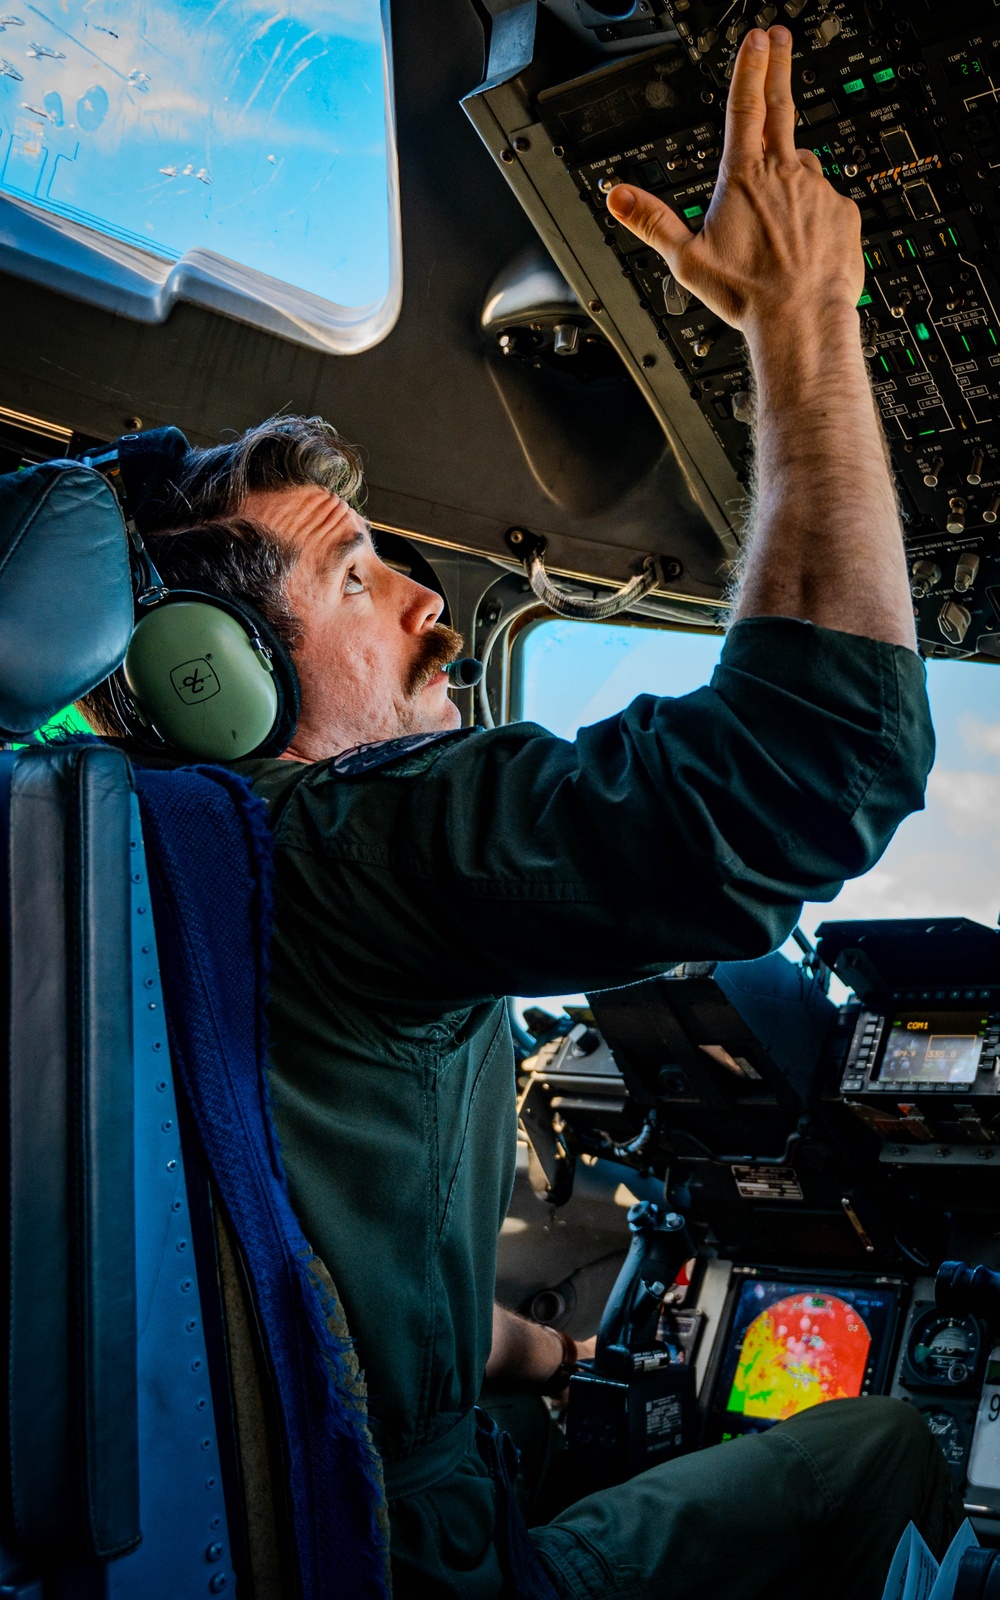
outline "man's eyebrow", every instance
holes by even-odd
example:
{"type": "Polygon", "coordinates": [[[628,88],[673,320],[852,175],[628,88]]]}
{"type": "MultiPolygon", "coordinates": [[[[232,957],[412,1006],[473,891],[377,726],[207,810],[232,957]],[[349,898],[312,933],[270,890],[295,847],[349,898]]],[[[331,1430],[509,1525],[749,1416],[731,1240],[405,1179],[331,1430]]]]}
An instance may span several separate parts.
{"type": "Polygon", "coordinates": [[[362,547],[370,542],[369,531],[365,526],[356,531],[350,539],[339,541],[328,550],[324,564],[327,571],[332,572],[339,570],[349,558],[362,547]]]}

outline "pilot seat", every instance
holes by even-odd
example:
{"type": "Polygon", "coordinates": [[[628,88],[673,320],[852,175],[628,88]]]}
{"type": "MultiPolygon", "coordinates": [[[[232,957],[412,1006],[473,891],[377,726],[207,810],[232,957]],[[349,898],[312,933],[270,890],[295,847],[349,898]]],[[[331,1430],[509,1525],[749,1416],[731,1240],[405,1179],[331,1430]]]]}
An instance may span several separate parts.
{"type": "Polygon", "coordinates": [[[364,1391],[332,1281],[297,1230],[267,1109],[264,1073],[269,834],[257,801],[225,768],[133,763],[122,748],[91,737],[32,742],[34,732],[121,665],[136,619],[129,538],[116,495],[99,473],[76,462],[51,462],[0,478],[0,1004],[7,1037],[3,1273],[8,1471],[0,1498],[0,1596],[8,1600],[175,1600],[238,1594],[258,1600],[317,1600],[333,1591],[372,1598],[388,1593],[385,1513],[378,1460],[365,1428],[364,1391]]]}

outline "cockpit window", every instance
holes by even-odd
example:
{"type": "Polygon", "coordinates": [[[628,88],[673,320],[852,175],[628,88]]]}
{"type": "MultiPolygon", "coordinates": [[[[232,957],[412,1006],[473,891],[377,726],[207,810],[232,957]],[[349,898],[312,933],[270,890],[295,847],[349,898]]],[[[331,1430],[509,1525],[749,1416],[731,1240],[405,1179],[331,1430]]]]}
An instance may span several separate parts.
{"type": "Polygon", "coordinates": [[[536,624],[519,635],[514,648],[521,654],[515,679],[521,686],[520,717],[537,722],[563,738],[573,739],[578,729],[613,715],[641,693],[676,696],[691,692],[708,682],[722,652],[723,637],[714,633],[696,634],[609,624],[554,620],[536,624]]]}
{"type": "MultiPolygon", "coordinates": [[[[985,663],[933,660],[927,662],[929,695],[937,736],[937,758],[929,780],[925,811],[906,818],[880,862],[866,876],[848,883],[833,903],[807,903],[800,922],[810,938],[821,921],[836,918],[883,918],[960,915],[994,927],[1000,907],[1000,828],[996,798],[1000,790],[1000,671],[985,663]]],[[[517,678],[523,686],[520,715],[571,739],[579,727],[612,714],[640,693],[682,695],[707,682],[721,651],[721,637],[554,620],[525,631],[515,647],[522,652],[517,678]]]]}
{"type": "Polygon", "coordinates": [[[18,247],[5,266],[144,320],[161,320],[177,298],[200,302],[322,348],[343,352],[364,349],[386,335],[399,312],[401,269],[387,5],[369,0],[82,0],[17,4],[0,7],[0,212],[18,247]]]}

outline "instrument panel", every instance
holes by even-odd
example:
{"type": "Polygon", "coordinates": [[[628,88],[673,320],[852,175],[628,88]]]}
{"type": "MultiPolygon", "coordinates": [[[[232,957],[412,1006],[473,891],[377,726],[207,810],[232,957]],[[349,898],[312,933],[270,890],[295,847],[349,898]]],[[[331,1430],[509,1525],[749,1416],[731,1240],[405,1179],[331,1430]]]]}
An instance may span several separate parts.
{"type": "MultiPolygon", "coordinates": [[[[563,238],[603,291],[599,314],[613,318],[655,406],[684,441],[734,528],[739,525],[738,501],[721,493],[723,463],[737,485],[749,481],[752,415],[751,382],[743,340],[676,283],[662,259],[609,218],[604,197],[619,180],[635,183],[663,198],[695,231],[701,226],[717,180],[723,137],[725,100],[734,54],[747,27],[781,21],[794,33],[793,87],[799,114],[798,143],[816,152],[831,183],[859,205],[867,279],[859,304],[859,335],[887,436],[903,514],[918,631],[926,654],[1000,657],[1000,280],[995,263],[1000,225],[1000,14],[985,28],[984,6],[967,0],[952,5],[872,3],[868,0],[785,0],[784,5],[665,0],[657,12],[675,28],[678,39],[533,93],[532,110],[582,202],[578,218],[550,202],[563,238]],[[591,246],[599,233],[620,280],[617,288],[593,266],[591,246]],[[659,371],[667,362],[680,381],[667,382],[659,371]]],[[[536,149],[534,182],[544,189],[536,143],[514,137],[505,174],[517,188],[517,149],[536,149]]]]}

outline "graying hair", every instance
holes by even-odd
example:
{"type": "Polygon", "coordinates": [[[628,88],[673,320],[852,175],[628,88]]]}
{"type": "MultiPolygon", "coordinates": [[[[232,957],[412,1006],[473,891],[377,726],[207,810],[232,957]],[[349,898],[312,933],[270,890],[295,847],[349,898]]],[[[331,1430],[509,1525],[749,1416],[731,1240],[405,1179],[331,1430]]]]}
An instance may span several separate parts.
{"type": "Polygon", "coordinates": [[[333,426],[320,417],[292,416],[273,416],[229,443],[189,450],[176,467],[155,521],[158,528],[176,530],[239,515],[249,491],[320,485],[360,511],[363,488],[363,473],[359,451],[340,436],[333,426]]]}

